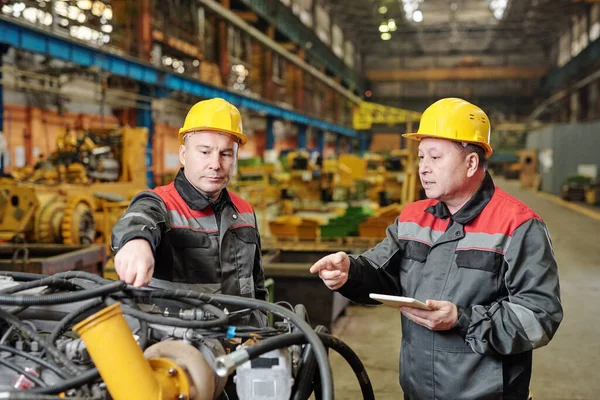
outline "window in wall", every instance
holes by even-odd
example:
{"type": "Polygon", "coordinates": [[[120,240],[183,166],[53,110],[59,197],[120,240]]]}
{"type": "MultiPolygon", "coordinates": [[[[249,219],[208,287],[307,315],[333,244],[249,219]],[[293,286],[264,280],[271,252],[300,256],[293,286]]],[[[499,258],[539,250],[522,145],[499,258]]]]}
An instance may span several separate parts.
{"type": "Polygon", "coordinates": [[[324,8],[319,5],[317,5],[315,9],[316,25],[316,31],[317,35],[324,44],[331,45],[331,34],[330,17],[328,13],[324,8]]]}
{"type": "Polygon", "coordinates": [[[589,40],[594,41],[600,37],[600,4],[597,3],[592,5],[590,12],[590,25],[589,40]]]}

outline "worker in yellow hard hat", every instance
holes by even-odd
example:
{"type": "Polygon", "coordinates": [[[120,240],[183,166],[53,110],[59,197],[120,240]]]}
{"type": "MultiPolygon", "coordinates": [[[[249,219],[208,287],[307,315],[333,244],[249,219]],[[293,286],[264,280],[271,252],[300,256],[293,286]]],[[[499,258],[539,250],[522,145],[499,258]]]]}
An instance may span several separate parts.
{"type": "MultiPolygon", "coordinates": [[[[241,114],[236,107],[223,99],[215,98],[199,102],[190,109],[179,133],[180,146],[179,156],[182,166],[173,183],[143,192],[133,199],[127,211],[114,227],[112,234],[112,248],[116,251],[115,269],[121,279],[137,287],[148,285],[166,289],[181,288],[208,293],[220,293],[267,300],[267,292],[265,288],[257,221],[252,206],[242,198],[226,189],[235,167],[239,148],[248,141],[243,131],[241,114]]],[[[237,322],[244,325],[264,326],[267,320],[265,315],[256,310],[243,316],[237,322]]]]}
{"type": "Polygon", "coordinates": [[[540,216],[525,204],[495,186],[486,168],[488,158],[492,153],[489,118],[479,107],[459,98],[444,98],[424,110],[418,131],[403,136],[418,141],[419,175],[428,199],[406,205],[394,224],[388,227],[385,240],[361,255],[350,258],[343,252],[328,255],[314,264],[309,271],[319,274],[326,286],[357,302],[379,304],[371,293],[406,297],[391,301],[401,311],[402,331],[400,383],[407,399],[496,398],[527,399],[532,366],[532,351],[547,344],[556,332],[563,317],[557,268],[547,228],[540,216]],[[424,303],[424,310],[413,299],[424,303]]]}

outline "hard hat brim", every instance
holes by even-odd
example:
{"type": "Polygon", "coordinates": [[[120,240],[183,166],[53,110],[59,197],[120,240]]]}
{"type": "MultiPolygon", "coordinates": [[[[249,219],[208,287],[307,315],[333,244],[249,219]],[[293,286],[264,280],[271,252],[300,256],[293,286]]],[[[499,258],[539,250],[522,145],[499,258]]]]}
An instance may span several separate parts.
{"type": "Polygon", "coordinates": [[[179,135],[180,144],[184,144],[184,139],[185,135],[190,133],[197,132],[197,133],[204,132],[212,132],[230,136],[234,138],[238,142],[240,146],[242,146],[247,143],[247,137],[245,134],[228,130],[222,129],[218,129],[207,127],[197,127],[189,129],[181,130],[180,128],[179,135]]]}
{"type": "Polygon", "coordinates": [[[431,138],[447,140],[458,142],[462,142],[477,145],[484,148],[486,158],[489,158],[493,153],[492,147],[484,143],[472,141],[455,139],[448,138],[435,135],[428,134],[412,133],[406,133],[401,135],[407,139],[420,141],[423,138],[431,138]]]}

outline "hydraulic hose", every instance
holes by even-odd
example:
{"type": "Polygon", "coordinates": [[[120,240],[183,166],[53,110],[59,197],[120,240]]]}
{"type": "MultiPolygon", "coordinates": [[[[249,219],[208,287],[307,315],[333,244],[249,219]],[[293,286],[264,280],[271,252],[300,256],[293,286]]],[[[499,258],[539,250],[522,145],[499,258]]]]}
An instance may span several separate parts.
{"type": "Polygon", "coordinates": [[[72,311],[56,324],[50,335],[47,339],[49,343],[54,344],[60,335],[65,329],[68,325],[80,316],[85,312],[100,305],[104,303],[101,298],[97,298],[86,304],[72,311]]]}
{"type": "Polygon", "coordinates": [[[32,374],[28,372],[24,369],[17,365],[5,359],[1,358],[0,359],[0,364],[18,373],[23,375],[33,382],[36,385],[41,387],[45,387],[47,385],[41,379],[32,374]]]}
{"type": "MultiPolygon", "coordinates": [[[[296,377],[293,392],[292,400],[307,400],[310,396],[313,390],[313,379],[315,375],[317,365],[316,364],[316,360],[310,344],[306,344],[302,353],[301,360],[296,377]]],[[[324,325],[319,325],[315,328],[315,332],[320,333],[328,333],[328,329],[324,325]]]]}
{"type": "Polygon", "coordinates": [[[76,365],[65,356],[52,344],[47,341],[34,330],[18,318],[0,308],[0,318],[19,329],[22,334],[36,341],[56,360],[61,362],[70,374],[76,375],[80,373],[80,371],[76,365]]]}
{"type": "Polygon", "coordinates": [[[30,360],[52,371],[60,377],[66,379],[70,376],[67,374],[56,365],[43,359],[33,355],[27,352],[19,350],[10,346],[0,345],[0,351],[4,351],[9,352],[13,354],[30,360]]]}
{"type": "MultiPolygon", "coordinates": [[[[307,338],[300,332],[272,337],[264,340],[254,345],[229,353],[228,355],[217,358],[215,368],[218,375],[222,376],[222,370],[233,366],[233,362],[236,366],[246,361],[251,360],[261,355],[273,350],[290,346],[296,344],[303,344],[307,343],[307,338]]],[[[359,382],[364,400],[375,400],[372,386],[370,380],[362,362],[350,347],[340,340],[331,335],[323,333],[315,333],[322,342],[322,344],[336,351],[346,360],[353,370],[359,382]]]]}
{"type": "Polygon", "coordinates": [[[186,328],[197,329],[204,329],[216,327],[224,325],[228,322],[228,316],[221,310],[216,307],[209,304],[203,306],[210,310],[211,313],[215,314],[218,318],[213,320],[203,321],[193,321],[183,320],[179,318],[160,316],[162,315],[155,315],[144,312],[125,305],[122,308],[124,314],[132,316],[142,321],[145,321],[149,323],[167,325],[186,328]]]}
{"type": "Polygon", "coordinates": [[[128,288],[127,291],[142,296],[164,298],[171,298],[168,296],[183,297],[201,300],[207,303],[212,303],[216,301],[223,304],[235,306],[242,308],[248,308],[270,312],[280,317],[291,320],[306,337],[307,341],[312,344],[315,352],[318,364],[320,377],[323,383],[322,395],[324,400],[332,400],[334,395],[332,374],[326,350],[316,333],[312,329],[309,324],[299,318],[292,312],[280,306],[262,300],[217,294],[209,294],[192,291],[182,290],[133,290],[128,288]]]}
{"type": "Polygon", "coordinates": [[[15,305],[19,306],[28,305],[49,305],[62,304],[86,300],[101,296],[105,296],[122,290],[127,286],[125,282],[121,281],[114,281],[114,282],[90,289],[87,289],[71,293],[64,293],[36,296],[0,296],[0,305],[15,305]]]}
{"type": "MultiPolygon", "coordinates": [[[[99,378],[100,374],[96,368],[82,372],[77,376],[64,381],[58,384],[53,386],[49,386],[42,388],[35,388],[28,391],[30,392],[36,393],[51,394],[56,394],[61,393],[70,389],[78,388],[99,378]]],[[[29,397],[30,400],[33,397],[29,397]]],[[[37,395],[35,398],[38,399],[37,395]]]]}
{"type": "Polygon", "coordinates": [[[52,276],[46,278],[29,281],[21,284],[6,288],[0,291],[1,295],[11,294],[33,288],[44,286],[50,286],[68,290],[74,290],[79,289],[77,285],[64,279],[60,279],[52,276]]]}
{"type": "MultiPolygon", "coordinates": [[[[148,343],[149,335],[148,322],[140,319],[137,319],[140,325],[140,329],[138,341],[139,347],[144,351],[148,343]]],[[[136,310],[142,312],[138,305],[134,300],[130,298],[124,297],[123,302],[132,308],[136,310]]]]}

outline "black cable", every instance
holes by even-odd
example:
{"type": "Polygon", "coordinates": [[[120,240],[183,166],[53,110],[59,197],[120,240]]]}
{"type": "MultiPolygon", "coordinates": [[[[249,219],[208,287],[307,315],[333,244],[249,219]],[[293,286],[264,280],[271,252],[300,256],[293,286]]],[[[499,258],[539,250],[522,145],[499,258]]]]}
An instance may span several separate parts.
{"type": "Polygon", "coordinates": [[[208,308],[214,308],[210,311],[214,314],[217,313],[223,314],[216,319],[204,321],[192,321],[184,320],[174,317],[168,317],[150,314],[130,307],[125,304],[122,308],[123,313],[153,324],[158,324],[195,329],[204,329],[226,325],[228,321],[228,316],[221,310],[209,304],[203,305],[208,308]]]}
{"type": "MultiPolygon", "coordinates": [[[[140,326],[140,331],[138,337],[138,341],[139,347],[144,351],[148,343],[149,335],[148,322],[140,319],[138,319],[140,326]]],[[[141,312],[141,310],[137,303],[133,299],[125,297],[123,298],[123,302],[134,309],[141,312]]]]}
{"type": "Polygon", "coordinates": [[[99,378],[100,376],[99,371],[95,368],[84,372],[80,372],[78,376],[69,379],[61,382],[56,385],[44,387],[45,388],[35,388],[28,391],[35,393],[54,394],[61,393],[70,389],[78,388],[99,378]]]}
{"type": "Polygon", "coordinates": [[[4,295],[11,294],[29,289],[38,287],[43,286],[50,286],[59,288],[67,290],[74,290],[79,289],[77,285],[69,281],[64,279],[60,279],[53,276],[45,278],[26,282],[0,290],[0,294],[4,295]]]}
{"type": "Polygon", "coordinates": [[[81,396],[71,397],[73,396],[66,397],[59,395],[47,395],[37,394],[33,395],[31,390],[27,391],[20,391],[2,392],[2,399],[15,400],[94,400],[89,397],[79,397],[81,396]]]}
{"type": "Polygon", "coordinates": [[[86,300],[120,291],[126,287],[126,283],[122,281],[114,281],[114,282],[90,289],[87,289],[71,293],[64,293],[36,296],[0,296],[0,305],[15,305],[19,306],[26,305],[51,305],[62,304],[86,300]]]}
{"type": "Polygon", "coordinates": [[[56,360],[60,361],[68,371],[70,374],[76,375],[80,373],[80,371],[76,365],[65,356],[51,343],[50,343],[42,337],[34,330],[18,318],[0,308],[0,318],[13,325],[25,336],[36,341],[56,360]]]}
{"type": "Polygon", "coordinates": [[[54,344],[60,335],[65,329],[68,325],[80,316],[85,312],[93,308],[103,304],[104,302],[101,298],[97,298],[86,304],[74,310],[69,313],[55,325],[51,333],[47,338],[49,343],[54,344]]]}
{"type": "Polygon", "coordinates": [[[2,271],[1,273],[0,271],[0,276],[7,276],[11,277],[16,281],[29,281],[41,279],[42,279],[48,276],[47,275],[32,273],[21,272],[13,271],[2,271]]]}
{"type": "Polygon", "coordinates": [[[67,374],[57,366],[52,363],[31,354],[27,352],[19,350],[10,346],[0,345],[0,351],[6,351],[30,360],[52,371],[60,377],[66,379],[70,376],[67,374]]]}
{"type": "Polygon", "coordinates": [[[183,297],[201,300],[209,304],[215,301],[228,305],[232,305],[242,308],[248,308],[270,312],[282,318],[291,320],[306,337],[306,340],[313,345],[317,360],[320,374],[323,384],[322,396],[324,400],[329,400],[333,399],[333,381],[332,374],[326,350],[316,333],[312,329],[306,322],[300,319],[292,312],[280,306],[262,300],[218,294],[211,295],[194,291],[184,290],[179,289],[175,290],[150,290],[146,289],[142,290],[138,290],[127,288],[127,292],[138,293],[142,296],[169,298],[168,296],[183,297]]]}
{"type": "MultiPolygon", "coordinates": [[[[313,390],[313,379],[315,375],[317,365],[316,364],[316,360],[310,344],[304,345],[304,348],[301,357],[301,361],[299,365],[292,393],[292,400],[307,400],[310,396],[313,390]]],[[[315,329],[315,332],[320,333],[327,333],[328,329],[322,325],[318,325],[315,329]]]]}
{"type": "Polygon", "coordinates": [[[18,373],[23,375],[33,382],[33,383],[40,387],[44,387],[47,385],[41,379],[28,372],[24,369],[17,365],[5,359],[1,358],[0,359],[0,364],[18,373]]]}

